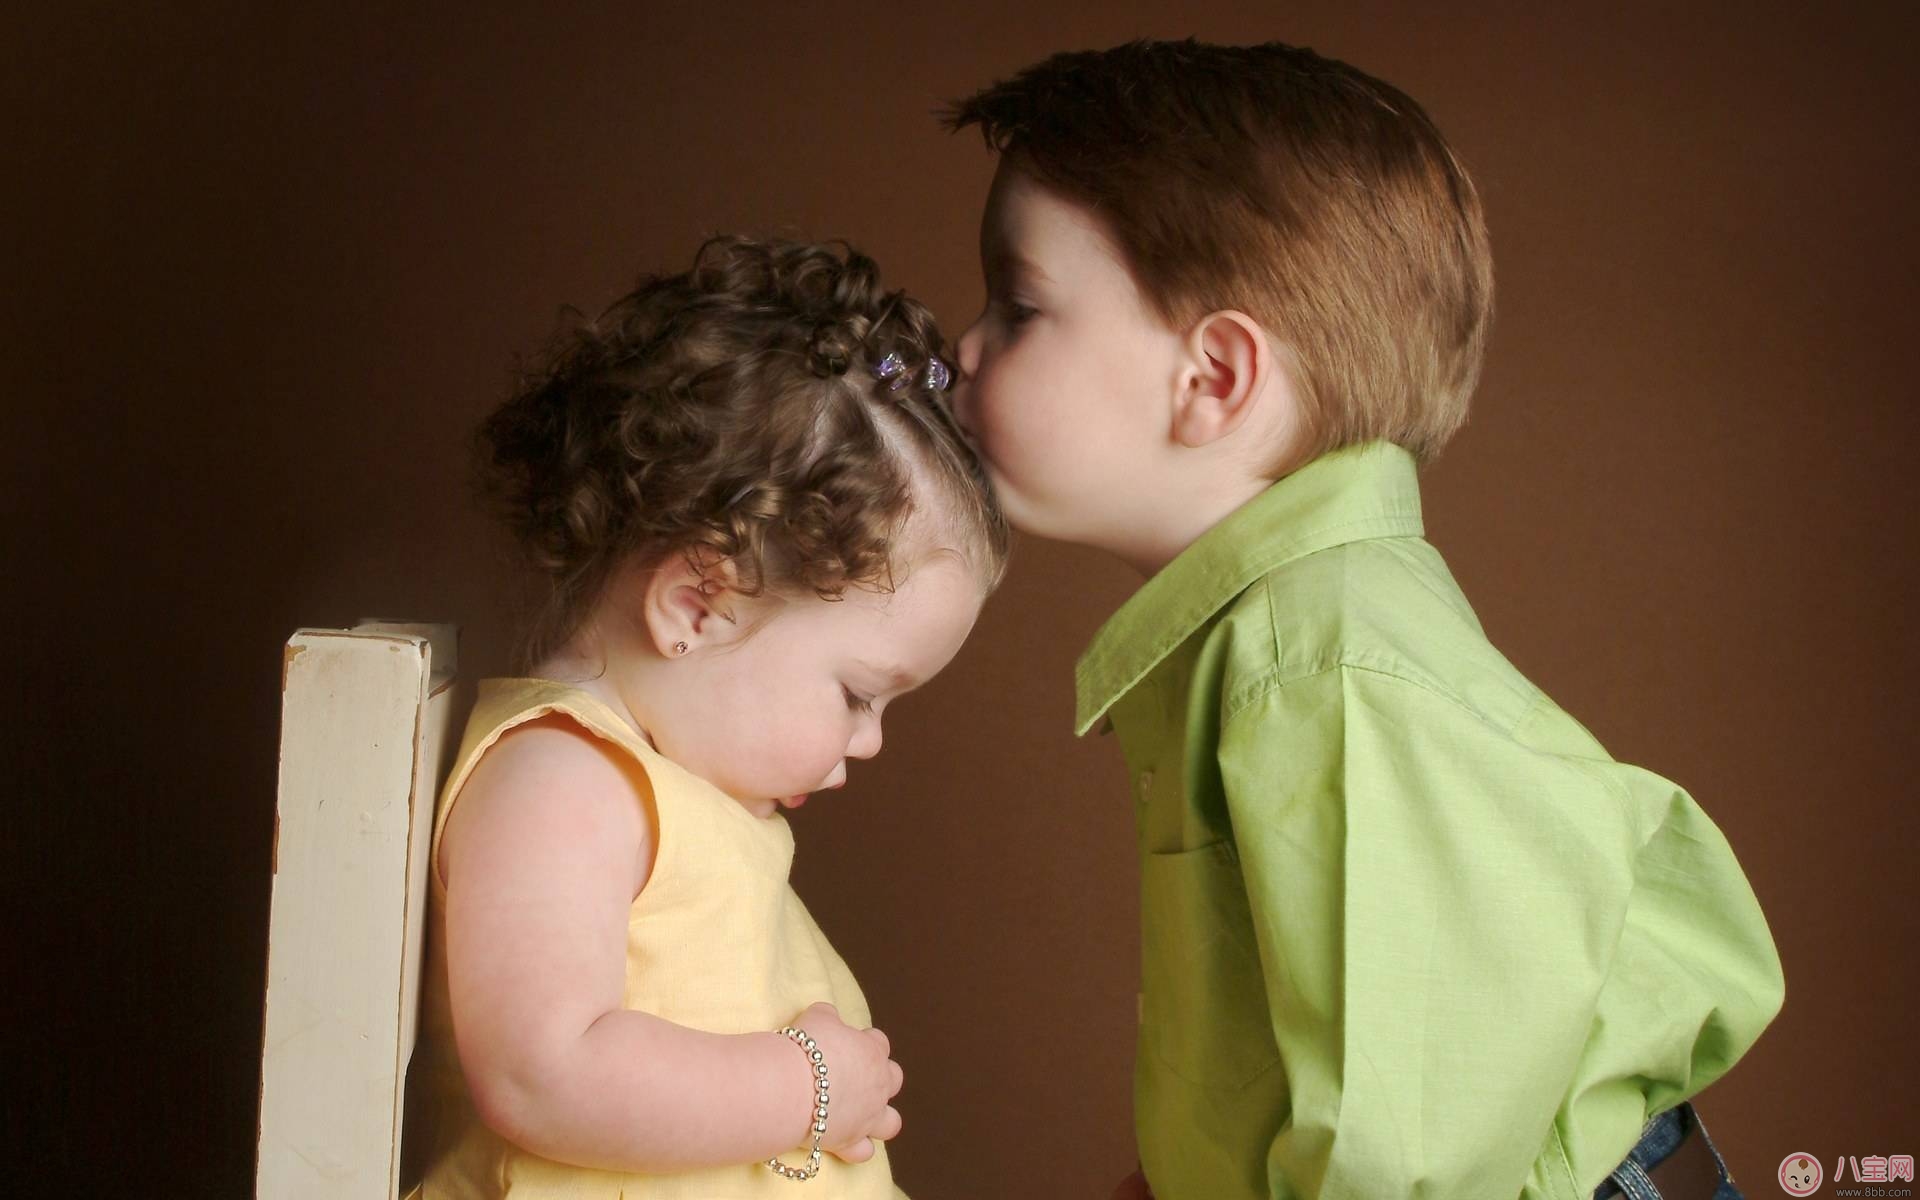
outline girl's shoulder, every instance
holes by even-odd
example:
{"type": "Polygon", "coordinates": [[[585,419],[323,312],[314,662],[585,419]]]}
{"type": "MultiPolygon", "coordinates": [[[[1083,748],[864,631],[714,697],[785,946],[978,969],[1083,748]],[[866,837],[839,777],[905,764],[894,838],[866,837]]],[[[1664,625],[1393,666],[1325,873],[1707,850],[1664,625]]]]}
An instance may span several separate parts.
{"type": "Polygon", "coordinates": [[[485,680],[441,808],[434,855],[442,883],[451,876],[453,866],[477,844],[486,844],[493,854],[519,845],[531,848],[558,837],[566,844],[621,848],[621,858],[645,873],[657,820],[647,762],[633,744],[589,705],[545,692],[540,686],[500,689],[493,684],[542,684],[546,681],[501,681],[485,680]]]}
{"type": "Polygon", "coordinates": [[[584,688],[550,679],[528,677],[520,678],[491,678],[480,681],[476,701],[469,718],[460,760],[476,759],[489,750],[495,740],[520,726],[542,722],[551,727],[554,717],[616,746],[648,766],[658,755],[634,726],[603,699],[584,688]]]}
{"type": "Polygon", "coordinates": [[[486,788],[523,792],[544,800],[564,793],[581,792],[610,795],[628,804],[651,793],[645,764],[625,746],[619,746],[563,709],[532,716],[504,730],[474,762],[464,791],[486,788]]]}
{"type": "Polygon", "coordinates": [[[468,742],[455,769],[467,775],[461,790],[505,791],[547,805],[569,796],[584,796],[640,813],[651,824],[655,784],[651,777],[666,764],[638,732],[606,703],[587,691],[551,679],[484,679],[470,722],[468,742]]]}

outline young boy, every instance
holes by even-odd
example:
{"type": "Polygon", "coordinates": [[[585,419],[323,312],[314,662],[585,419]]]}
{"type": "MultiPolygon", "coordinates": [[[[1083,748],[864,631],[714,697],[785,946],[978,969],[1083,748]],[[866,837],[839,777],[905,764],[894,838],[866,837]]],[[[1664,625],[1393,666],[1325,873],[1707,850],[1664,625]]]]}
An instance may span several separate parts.
{"type": "Polygon", "coordinates": [[[1419,104],[1353,68],[1289,46],[1219,47],[1184,41],[1059,55],[954,106],[951,126],[978,125],[1002,157],[981,230],[988,308],[959,341],[958,413],[984,452],[1008,515],[1030,533],[1110,550],[1150,578],[1101,631],[1077,667],[1079,733],[1109,719],[1128,761],[1141,854],[1145,977],[1134,1095],[1144,1177],[1161,1200],[1303,1197],[1737,1196],[1685,1100],[1728,1071],[1780,1008],[1783,976],[1762,914],[1726,840],[1684,791],[1607,753],[1494,649],[1422,528],[1416,470],[1461,425],[1478,374],[1491,307],[1491,262],[1475,187],[1419,104]]]}

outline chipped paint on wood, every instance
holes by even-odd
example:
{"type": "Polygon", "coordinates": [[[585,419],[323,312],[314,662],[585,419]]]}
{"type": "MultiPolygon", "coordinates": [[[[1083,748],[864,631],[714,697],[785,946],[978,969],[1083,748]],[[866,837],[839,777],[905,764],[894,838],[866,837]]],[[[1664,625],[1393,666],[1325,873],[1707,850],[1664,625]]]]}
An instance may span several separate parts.
{"type": "Polygon", "coordinates": [[[283,658],[281,680],[281,688],[284,695],[286,689],[288,677],[293,665],[298,658],[307,652],[307,646],[294,644],[290,641],[283,647],[283,658]]]}

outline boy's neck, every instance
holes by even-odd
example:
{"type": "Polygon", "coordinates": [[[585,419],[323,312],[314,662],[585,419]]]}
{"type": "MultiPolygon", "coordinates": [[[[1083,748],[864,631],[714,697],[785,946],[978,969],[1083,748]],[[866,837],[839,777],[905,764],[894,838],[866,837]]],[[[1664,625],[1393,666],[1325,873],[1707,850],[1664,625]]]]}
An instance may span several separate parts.
{"type": "Polygon", "coordinates": [[[1210,529],[1271,486],[1272,480],[1254,478],[1241,480],[1215,482],[1203,493],[1181,492],[1179,504],[1170,505],[1165,517],[1153,527],[1114,531],[1114,543],[1102,547],[1146,578],[1156,575],[1210,529]]]}
{"type": "Polygon", "coordinates": [[[1283,457],[1277,470],[1251,470],[1228,456],[1186,454],[1173,464],[1158,492],[1163,501],[1155,506],[1155,518],[1131,527],[1113,529],[1108,543],[1101,546],[1147,578],[1156,575],[1209,530],[1304,464],[1304,451],[1295,444],[1283,457]]]}

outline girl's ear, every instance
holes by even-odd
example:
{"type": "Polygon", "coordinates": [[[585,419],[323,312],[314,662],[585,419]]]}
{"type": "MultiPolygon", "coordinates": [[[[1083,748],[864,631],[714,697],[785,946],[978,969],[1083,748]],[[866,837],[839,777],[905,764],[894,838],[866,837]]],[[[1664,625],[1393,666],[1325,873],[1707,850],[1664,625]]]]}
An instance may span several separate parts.
{"type": "Polygon", "coordinates": [[[1259,404],[1275,399],[1266,393],[1285,389],[1285,379],[1277,377],[1277,365],[1263,330],[1250,316],[1232,309],[1208,313],[1196,322],[1185,339],[1188,363],[1182,375],[1173,413],[1173,438],[1181,445],[1198,448],[1214,443],[1245,425],[1259,404]]]}
{"type": "Polygon", "coordinates": [[[687,554],[675,553],[667,555],[643,577],[640,614],[648,641],[665,659],[684,657],[700,649],[729,644],[741,637],[740,607],[751,599],[738,593],[738,572],[731,561],[722,559],[697,564],[687,554]]]}

